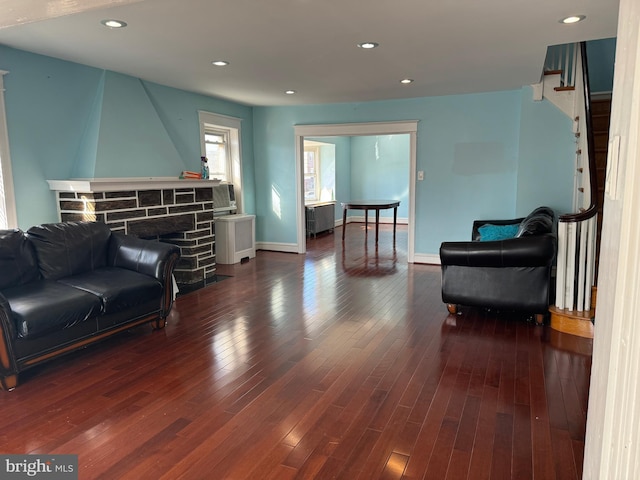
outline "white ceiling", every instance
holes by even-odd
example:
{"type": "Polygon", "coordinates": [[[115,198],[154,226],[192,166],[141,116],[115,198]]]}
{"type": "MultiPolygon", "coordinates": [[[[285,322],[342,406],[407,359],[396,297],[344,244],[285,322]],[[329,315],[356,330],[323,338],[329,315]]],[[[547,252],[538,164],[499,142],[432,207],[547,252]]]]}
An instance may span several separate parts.
{"type": "Polygon", "coordinates": [[[366,101],[516,89],[539,81],[547,46],[616,36],[618,0],[83,0],[0,0],[0,44],[127,74],[161,84],[253,105],[284,105],[366,101]],[[105,18],[116,18],[129,23],[125,29],[108,29],[99,23],[105,18]],[[579,24],[563,25],[557,20],[571,14],[583,14],[588,18],[579,24]],[[363,50],[355,44],[365,41],[379,42],[377,50],[363,50]],[[228,67],[213,67],[210,61],[220,59],[231,62],[228,67]],[[412,85],[401,85],[398,81],[407,77],[416,80],[412,85]],[[286,89],[295,89],[297,95],[284,95],[286,89]]]}

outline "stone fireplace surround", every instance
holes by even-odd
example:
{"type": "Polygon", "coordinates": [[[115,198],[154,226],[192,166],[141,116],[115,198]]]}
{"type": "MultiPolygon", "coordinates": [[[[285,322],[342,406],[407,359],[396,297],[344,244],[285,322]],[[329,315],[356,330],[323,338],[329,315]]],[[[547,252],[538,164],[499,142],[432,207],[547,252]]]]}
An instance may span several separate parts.
{"type": "Polygon", "coordinates": [[[104,222],[114,231],[175,244],[181,248],[181,258],[174,272],[180,290],[194,289],[216,280],[216,274],[213,187],[220,182],[208,180],[181,180],[173,178],[129,178],[61,180],[48,180],[51,190],[55,191],[60,221],[76,221],[83,220],[104,222]]]}

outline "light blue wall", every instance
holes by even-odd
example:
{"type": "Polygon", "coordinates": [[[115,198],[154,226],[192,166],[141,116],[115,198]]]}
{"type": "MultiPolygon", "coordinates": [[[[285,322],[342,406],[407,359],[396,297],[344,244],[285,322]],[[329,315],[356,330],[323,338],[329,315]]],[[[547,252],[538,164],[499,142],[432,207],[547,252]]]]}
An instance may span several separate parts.
{"type": "Polygon", "coordinates": [[[49,189],[46,179],[69,178],[81,140],[89,121],[96,93],[96,86],[100,83],[102,72],[96,69],[47,57],[32,54],[0,46],[0,68],[9,72],[4,78],[6,116],[19,227],[26,228],[34,224],[58,220],[54,194],[49,189]]]}
{"type": "MultiPolygon", "coordinates": [[[[102,146],[113,155],[131,154],[136,168],[155,176],[160,158],[164,166],[198,169],[200,151],[197,109],[242,118],[243,173],[245,184],[245,205],[248,212],[256,213],[256,241],[294,244],[297,237],[294,125],[417,120],[417,170],[425,171],[425,180],[416,184],[416,254],[437,254],[441,241],[469,239],[472,220],[479,218],[508,218],[532,205],[547,204],[568,212],[572,205],[565,205],[573,185],[573,175],[564,162],[573,166],[573,154],[566,160],[548,153],[573,150],[573,138],[561,113],[548,105],[527,103],[528,89],[490,93],[358,103],[288,107],[250,107],[150,83],[130,77],[0,46],[0,68],[11,72],[5,76],[5,98],[20,227],[57,220],[55,201],[45,179],[65,179],[78,172],[94,171],[106,176],[123,176],[125,165],[117,156],[103,165],[83,158],[96,144],[112,135],[102,146]],[[171,146],[169,156],[143,153],[134,142],[128,149],[118,144],[117,128],[139,129],[138,137],[157,139],[158,131],[171,146]],[[122,102],[113,98],[112,87],[139,111],[154,111],[153,131],[121,112],[122,102]],[[123,124],[103,132],[97,129],[110,117],[123,124]]],[[[336,157],[337,182],[335,198],[352,198],[352,174],[343,173],[351,161],[351,138],[336,138],[336,145],[344,142],[349,158],[342,158],[344,149],[338,147],[336,157]]]]}
{"type": "Polygon", "coordinates": [[[320,147],[320,153],[321,163],[320,167],[321,191],[321,196],[323,195],[323,191],[328,192],[332,192],[332,196],[326,200],[335,200],[336,162],[336,150],[335,145],[324,145],[320,147]]]}
{"type": "Polygon", "coordinates": [[[589,73],[590,88],[592,93],[612,92],[613,86],[614,65],[616,45],[616,38],[609,38],[586,42],[589,73]]]}
{"type": "Polygon", "coordinates": [[[9,48],[0,45],[0,69],[11,72],[4,77],[6,110],[19,227],[26,228],[39,223],[54,222],[58,219],[54,193],[50,191],[46,180],[79,177],[178,176],[182,169],[198,170],[200,161],[198,109],[242,119],[243,178],[245,189],[244,205],[247,212],[255,212],[253,153],[252,108],[226,101],[146,82],[136,78],[9,48]]]}
{"type": "MultiPolygon", "coordinates": [[[[410,159],[410,135],[387,135],[383,136],[325,137],[314,137],[309,139],[334,145],[337,158],[336,165],[336,179],[338,187],[336,191],[336,220],[342,220],[342,208],[340,203],[353,199],[397,199],[402,202],[398,210],[398,217],[403,218],[408,218],[408,190],[410,159]]],[[[349,211],[349,216],[363,216],[363,211],[349,211]]],[[[383,216],[392,211],[382,211],[383,216]]]]}
{"type": "MultiPolygon", "coordinates": [[[[417,145],[417,170],[425,171],[425,180],[416,184],[416,224],[415,251],[419,254],[437,254],[441,242],[447,240],[461,240],[470,238],[472,220],[479,218],[510,218],[515,216],[518,205],[518,168],[533,170],[527,163],[540,161],[536,152],[526,152],[520,142],[523,90],[489,93],[360,103],[287,107],[255,107],[254,112],[254,140],[256,177],[265,180],[256,184],[257,222],[257,240],[268,242],[294,243],[296,238],[294,125],[418,120],[417,145]],[[272,206],[271,190],[279,192],[280,211],[272,206]]],[[[564,115],[558,111],[546,112],[558,121],[549,125],[527,117],[539,115],[538,109],[524,112],[526,121],[541,130],[530,134],[552,149],[557,141],[562,152],[573,142],[572,133],[564,131],[556,135],[555,126],[564,115]]],[[[573,173],[567,174],[564,167],[558,167],[558,173],[548,170],[526,180],[537,185],[544,183],[550,174],[557,175],[556,187],[570,193],[573,186],[573,173]]],[[[548,199],[548,192],[540,190],[523,195],[522,201],[544,205],[548,199]]],[[[565,161],[574,165],[570,155],[565,161]]]]}
{"type": "Polygon", "coordinates": [[[561,213],[573,212],[573,180],[575,172],[575,151],[577,147],[572,132],[572,121],[551,103],[546,100],[533,102],[533,93],[530,87],[522,88],[521,105],[522,112],[520,126],[519,163],[517,187],[516,216],[524,216],[539,205],[546,205],[561,213]]]}
{"type": "MultiPolygon", "coordinates": [[[[362,136],[352,137],[351,148],[351,199],[385,199],[400,200],[400,205],[398,209],[398,217],[403,218],[408,218],[410,151],[410,135],[385,135],[383,136],[362,136]]],[[[392,210],[382,211],[381,216],[392,216],[392,210]]],[[[362,211],[350,211],[348,215],[363,215],[362,211]]]]}

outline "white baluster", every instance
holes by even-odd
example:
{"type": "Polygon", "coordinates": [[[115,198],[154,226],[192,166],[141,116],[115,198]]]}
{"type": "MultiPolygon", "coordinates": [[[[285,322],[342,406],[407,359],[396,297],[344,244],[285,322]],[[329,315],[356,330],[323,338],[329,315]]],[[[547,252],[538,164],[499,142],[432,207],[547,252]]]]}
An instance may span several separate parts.
{"type": "Polygon", "coordinates": [[[556,289],[555,304],[558,309],[564,309],[565,307],[566,274],[567,266],[566,264],[567,260],[567,231],[568,227],[566,222],[559,222],[558,227],[558,243],[557,260],[556,283],[556,289]]]}
{"type": "Polygon", "coordinates": [[[595,271],[595,261],[596,239],[596,235],[597,215],[588,220],[588,227],[587,227],[589,239],[587,252],[586,269],[586,287],[588,290],[588,295],[586,295],[584,304],[586,312],[591,309],[591,287],[594,283],[595,271]]]}
{"type": "Polygon", "coordinates": [[[588,221],[581,221],[577,226],[579,240],[578,238],[579,246],[577,272],[577,292],[576,311],[582,311],[584,306],[585,290],[586,266],[587,249],[588,229],[586,228],[588,225],[588,221]]]}
{"type": "Polygon", "coordinates": [[[565,297],[565,309],[573,310],[575,306],[575,286],[576,264],[577,226],[575,222],[570,222],[568,225],[567,238],[567,265],[565,297]]]}

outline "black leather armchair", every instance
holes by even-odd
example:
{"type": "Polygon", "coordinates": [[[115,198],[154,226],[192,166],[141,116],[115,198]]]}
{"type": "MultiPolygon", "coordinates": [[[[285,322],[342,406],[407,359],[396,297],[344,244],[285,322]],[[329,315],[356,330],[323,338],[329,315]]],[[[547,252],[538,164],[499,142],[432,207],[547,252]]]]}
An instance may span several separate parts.
{"type": "Polygon", "coordinates": [[[440,253],[442,276],[442,297],[450,313],[456,313],[459,305],[521,311],[535,314],[537,323],[542,323],[549,306],[552,289],[552,269],[555,261],[557,248],[556,219],[554,211],[547,207],[539,207],[526,217],[509,220],[476,220],[473,225],[472,241],[456,242],[445,242],[441,244],[440,253]],[[480,229],[484,225],[517,225],[516,237],[491,241],[481,241],[480,229]]]}

